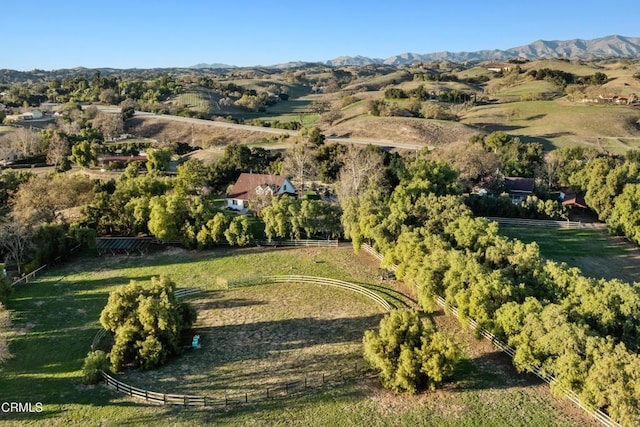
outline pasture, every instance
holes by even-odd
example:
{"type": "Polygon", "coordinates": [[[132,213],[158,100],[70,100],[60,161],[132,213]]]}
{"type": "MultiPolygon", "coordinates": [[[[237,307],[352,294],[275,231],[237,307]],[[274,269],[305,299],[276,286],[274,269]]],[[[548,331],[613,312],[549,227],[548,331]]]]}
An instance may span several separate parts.
{"type": "Polygon", "coordinates": [[[300,274],[338,278],[378,289],[382,295],[392,295],[403,289],[400,283],[378,281],[377,262],[364,253],[354,255],[350,247],[337,248],[289,249],[268,250],[263,248],[198,252],[172,249],[142,257],[84,257],[76,262],[50,269],[45,275],[17,290],[8,303],[14,314],[10,348],[14,357],[0,367],[0,401],[43,402],[43,413],[0,413],[3,425],[23,425],[26,421],[38,425],[205,425],[452,425],[593,425],[588,417],[563,400],[551,397],[547,386],[528,376],[517,375],[507,359],[484,341],[476,341],[471,332],[461,330],[456,320],[437,312],[434,317],[439,327],[452,335],[466,354],[453,382],[437,392],[427,392],[412,396],[397,395],[381,389],[374,378],[313,390],[296,398],[276,399],[221,411],[147,405],[100,386],[84,386],[81,381],[81,364],[99,327],[98,317],[111,291],[133,279],[145,284],[152,276],[167,274],[181,287],[207,286],[207,293],[193,297],[200,310],[204,347],[170,363],[164,378],[163,371],[126,373],[127,377],[151,388],[157,375],[156,388],[178,388],[187,391],[193,378],[193,387],[245,387],[253,380],[259,385],[271,382],[271,370],[276,379],[286,378],[316,363],[318,371],[346,357],[350,364],[358,358],[358,336],[382,314],[376,305],[353,294],[296,285],[291,289],[268,285],[226,290],[217,278],[243,278],[271,274],[300,274]],[[194,359],[198,350],[206,350],[199,361],[194,359]],[[279,356],[268,361],[276,348],[279,356]],[[175,375],[184,370],[182,380],[175,375]]]}
{"type": "Polygon", "coordinates": [[[520,136],[524,142],[541,142],[547,150],[568,146],[578,146],[607,149],[617,154],[621,154],[632,148],[638,148],[640,144],[640,130],[638,110],[629,106],[618,106],[572,103],[558,99],[557,101],[535,101],[479,106],[473,108],[463,115],[461,123],[474,126],[487,132],[504,131],[513,136],[520,136]]]}
{"type": "Polygon", "coordinates": [[[557,262],[566,262],[569,266],[581,268],[583,274],[589,277],[611,279],[616,278],[629,282],[640,282],[640,266],[638,262],[640,255],[638,249],[621,238],[609,235],[605,229],[597,229],[587,228],[577,229],[510,225],[500,224],[500,233],[518,239],[526,243],[537,242],[542,255],[557,262]]]}

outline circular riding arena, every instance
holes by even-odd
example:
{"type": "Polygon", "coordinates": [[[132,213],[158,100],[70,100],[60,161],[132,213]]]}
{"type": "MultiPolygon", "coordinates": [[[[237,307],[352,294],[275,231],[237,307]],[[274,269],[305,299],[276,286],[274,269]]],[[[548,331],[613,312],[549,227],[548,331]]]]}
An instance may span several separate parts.
{"type": "Polygon", "coordinates": [[[186,350],[184,355],[153,371],[132,371],[116,376],[118,380],[135,387],[161,393],[212,396],[223,394],[261,393],[265,390],[309,378],[310,382],[341,371],[364,367],[362,352],[362,339],[365,330],[377,327],[387,309],[382,302],[359,292],[364,289],[353,285],[348,289],[335,286],[336,280],[314,278],[318,281],[326,280],[334,285],[296,281],[285,283],[272,283],[276,280],[261,280],[271,282],[214,291],[203,291],[188,298],[197,310],[198,316],[193,333],[200,335],[199,347],[186,350]]]}

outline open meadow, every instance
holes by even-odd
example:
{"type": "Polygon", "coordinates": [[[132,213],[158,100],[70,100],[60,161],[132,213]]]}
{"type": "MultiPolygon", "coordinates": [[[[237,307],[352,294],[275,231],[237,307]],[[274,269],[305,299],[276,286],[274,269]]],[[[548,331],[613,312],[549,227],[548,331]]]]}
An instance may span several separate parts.
{"type": "Polygon", "coordinates": [[[539,245],[541,254],[547,258],[559,262],[565,262],[570,266],[580,268],[584,275],[589,277],[611,279],[616,278],[628,282],[640,282],[640,252],[637,247],[631,244],[620,237],[611,236],[605,229],[583,228],[579,229],[525,226],[500,224],[500,232],[507,236],[518,239],[526,243],[535,242],[539,245]]]}
{"type": "Polygon", "coordinates": [[[38,425],[241,425],[408,425],[470,426],[593,425],[593,421],[566,400],[552,397],[547,386],[533,377],[516,374],[507,357],[485,342],[476,340],[471,332],[461,329],[456,320],[437,311],[433,316],[439,328],[452,336],[466,356],[455,373],[454,381],[438,391],[421,393],[414,396],[396,395],[381,388],[374,377],[313,389],[301,395],[219,410],[148,405],[101,386],[84,386],[81,380],[82,361],[100,327],[98,319],[109,292],[133,279],[146,284],[152,276],[167,274],[181,287],[206,287],[207,292],[192,297],[201,317],[195,328],[202,333],[204,345],[156,372],[128,372],[125,377],[151,389],[175,388],[182,392],[229,387],[261,386],[274,379],[280,380],[304,373],[334,369],[342,358],[353,364],[359,359],[359,338],[366,328],[374,326],[382,313],[380,307],[356,294],[318,286],[296,285],[262,285],[226,290],[222,280],[272,274],[301,274],[336,278],[368,286],[398,305],[397,291],[405,291],[401,283],[378,280],[377,262],[364,253],[354,255],[351,246],[337,248],[220,250],[200,252],[171,249],[145,256],[83,257],[77,261],[50,269],[44,276],[16,290],[9,303],[14,315],[10,349],[14,357],[0,367],[0,397],[2,401],[43,402],[43,413],[0,414],[3,425],[23,425],[26,421],[38,425]]]}

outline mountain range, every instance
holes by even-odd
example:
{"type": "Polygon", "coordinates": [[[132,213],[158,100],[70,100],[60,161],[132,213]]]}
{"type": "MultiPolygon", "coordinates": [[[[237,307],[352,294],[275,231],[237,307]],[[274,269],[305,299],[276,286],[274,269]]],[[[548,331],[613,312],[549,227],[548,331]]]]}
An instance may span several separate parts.
{"type": "MultiPolygon", "coordinates": [[[[640,38],[613,35],[605,37],[587,40],[581,39],[545,41],[539,40],[529,44],[504,50],[484,50],[469,52],[453,52],[445,51],[421,54],[413,53],[402,53],[385,59],[360,56],[341,56],[323,63],[327,65],[336,66],[383,64],[388,65],[403,65],[421,62],[438,61],[447,61],[461,63],[469,62],[500,61],[517,58],[532,60],[544,58],[555,59],[586,60],[615,57],[633,58],[640,57],[640,38]]],[[[191,68],[235,68],[235,66],[220,64],[199,64],[191,68]]],[[[307,63],[296,61],[270,66],[274,68],[284,68],[297,67],[307,63]]]]}

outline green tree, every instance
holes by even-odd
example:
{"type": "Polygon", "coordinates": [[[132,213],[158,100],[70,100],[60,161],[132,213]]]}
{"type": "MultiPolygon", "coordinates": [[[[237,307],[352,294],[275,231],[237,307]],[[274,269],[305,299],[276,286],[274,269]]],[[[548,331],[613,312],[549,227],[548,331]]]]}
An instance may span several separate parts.
{"type": "Polygon", "coordinates": [[[253,236],[249,222],[246,216],[235,216],[224,233],[224,235],[229,244],[233,246],[245,246],[251,243],[253,236]]]}
{"type": "Polygon", "coordinates": [[[41,174],[20,185],[14,197],[13,213],[23,221],[32,224],[38,224],[43,222],[52,223],[63,218],[63,211],[69,208],[83,206],[91,201],[94,195],[94,184],[85,174],[67,174],[49,175],[41,174]]]}
{"type": "Polygon", "coordinates": [[[196,236],[197,243],[199,248],[204,248],[210,246],[211,244],[216,245],[225,241],[225,234],[224,234],[228,227],[230,222],[227,216],[223,212],[218,212],[204,225],[200,229],[196,236]]]}
{"type": "Polygon", "coordinates": [[[640,184],[626,184],[621,194],[614,199],[614,205],[610,216],[607,221],[607,225],[611,231],[617,234],[622,234],[630,240],[640,245],[640,184]]]}
{"type": "Polygon", "coordinates": [[[318,127],[312,126],[314,127],[303,127],[299,132],[299,136],[301,144],[308,144],[317,147],[321,146],[324,142],[325,138],[321,131],[318,127]]]}
{"type": "Polygon", "coordinates": [[[453,370],[460,356],[459,352],[451,341],[435,330],[432,324],[420,319],[416,312],[409,310],[393,310],[382,319],[380,323],[379,331],[370,330],[366,332],[363,339],[364,347],[364,357],[374,368],[380,370],[380,378],[383,386],[398,392],[403,391],[412,393],[421,388],[434,389],[453,374],[453,370]]]}
{"type": "Polygon", "coordinates": [[[167,241],[179,239],[181,236],[181,230],[187,218],[187,208],[185,199],[179,195],[175,194],[172,195],[152,197],[149,201],[149,216],[148,229],[154,236],[160,240],[167,241]]]}
{"type": "Polygon", "coordinates": [[[175,181],[174,190],[179,193],[185,195],[193,195],[200,194],[207,181],[208,169],[200,159],[190,159],[178,167],[177,168],[177,174],[175,181]]]}
{"type": "Polygon", "coordinates": [[[164,363],[168,357],[181,353],[180,338],[182,331],[190,328],[196,317],[195,309],[185,302],[179,302],[174,295],[176,284],[166,276],[152,277],[151,287],[144,287],[133,281],[129,284],[111,292],[107,304],[101,313],[100,322],[105,329],[113,334],[115,341],[109,356],[114,370],[120,371],[128,365],[140,366],[144,369],[152,369],[164,363]]]}
{"type": "Polygon", "coordinates": [[[97,160],[92,149],[90,141],[85,140],[73,145],[71,152],[71,160],[79,166],[83,168],[87,167],[94,163],[97,160]]]}
{"type": "Polygon", "coordinates": [[[110,368],[109,360],[106,354],[101,350],[96,351],[92,351],[88,353],[84,360],[82,371],[83,373],[83,382],[86,384],[97,384],[102,378],[102,372],[109,372],[110,368]]]}
{"type": "Polygon", "coordinates": [[[168,148],[163,148],[161,149],[149,149],[147,152],[147,161],[146,165],[149,172],[164,172],[168,171],[171,158],[172,154],[168,148]]]}

